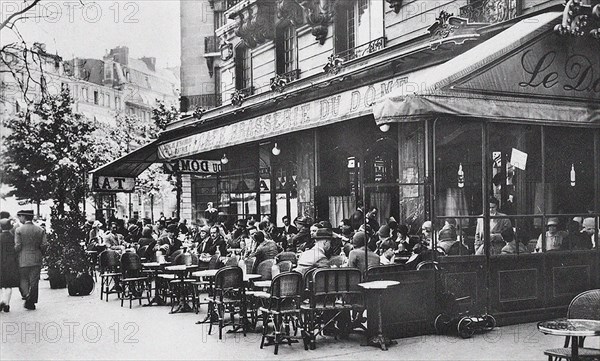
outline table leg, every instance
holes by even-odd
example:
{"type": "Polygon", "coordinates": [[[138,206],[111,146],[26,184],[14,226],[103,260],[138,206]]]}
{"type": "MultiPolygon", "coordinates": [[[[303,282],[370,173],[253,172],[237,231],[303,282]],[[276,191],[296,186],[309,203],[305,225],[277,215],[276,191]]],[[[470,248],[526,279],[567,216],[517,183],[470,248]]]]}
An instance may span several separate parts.
{"type": "Polygon", "coordinates": [[[376,296],[377,301],[376,305],[377,321],[377,335],[370,337],[365,344],[361,344],[361,346],[371,346],[380,347],[384,351],[388,350],[388,346],[397,344],[397,341],[390,339],[383,334],[382,319],[381,302],[382,290],[378,290],[376,296]]]}
{"type": "Polygon", "coordinates": [[[573,336],[571,338],[571,345],[572,351],[571,360],[574,361],[579,361],[578,349],[579,337],[573,336]]]}
{"type": "Polygon", "coordinates": [[[153,276],[154,286],[154,295],[152,299],[150,300],[148,304],[143,305],[143,307],[147,307],[155,305],[160,306],[164,306],[166,303],[159,294],[158,289],[158,272],[155,272],[153,276]]]}

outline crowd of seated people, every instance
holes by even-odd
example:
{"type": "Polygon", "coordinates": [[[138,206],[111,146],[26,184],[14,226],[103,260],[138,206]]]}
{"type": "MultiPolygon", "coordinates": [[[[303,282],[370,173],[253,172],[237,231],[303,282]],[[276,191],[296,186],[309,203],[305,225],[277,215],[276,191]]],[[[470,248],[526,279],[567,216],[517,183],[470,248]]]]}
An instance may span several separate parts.
{"type": "MultiPolygon", "coordinates": [[[[168,257],[180,249],[197,254],[200,262],[208,262],[215,255],[220,257],[235,256],[243,259],[255,257],[255,266],[266,260],[273,259],[283,251],[296,253],[298,257],[297,270],[304,273],[314,267],[357,267],[364,273],[368,266],[405,263],[408,269],[415,269],[418,264],[438,256],[485,254],[485,244],[483,234],[483,219],[478,217],[475,235],[475,247],[470,249],[466,246],[466,237],[461,229],[457,229],[456,220],[451,218],[444,219],[444,225],[436,232],[431,221],[425,221],[421,226],[419,235],[409,235],[409,226],[399,223],[391,216],[385,224],[381,225],[376,221],[377,209],[372,207],[365,216],[366,222],[353,219],[345,219],[335,228],[327,219],[316,222],[305,216],[298,217],[292,221],[286,216],[282,218],[283,227],[278,227],[266,216],[259,221],[252,217],[237,220],[231,227],[227,227],[223,219],[218,217],[211,220],[204,218],[189,226],[185,220],[161,218],[153,224],[147,219],[125,221],[114,219],[104,222],[99,220],[86,222],[85,229],[88,237],[88,248],[99,252],[107,248],[123,251],[127,249],[136,250],[144,248],[143,256],[149,260],[156,260],[158,256],[168,257]]],[[[566,230],[560,230],[558,217],[549,217],[546,222],[547,232],[537,238],[536,251],[591,249],[595,246],[595,218],[573,219],[566,224],[566,230]],[[541,245],[545,239],[545,249],[541,245]]],[[[490,255],[497,255],[529,253],[527,245],[518,240],[510,220],[497,210],[498,202],[490,199],[490,215],[497,218],[490,218],[490,255]]]]}

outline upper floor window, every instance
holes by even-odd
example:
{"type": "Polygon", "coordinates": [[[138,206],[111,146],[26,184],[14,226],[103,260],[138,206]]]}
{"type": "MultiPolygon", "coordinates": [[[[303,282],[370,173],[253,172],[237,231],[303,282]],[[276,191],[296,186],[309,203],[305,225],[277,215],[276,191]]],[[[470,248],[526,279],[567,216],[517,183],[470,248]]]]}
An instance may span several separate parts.
{"type": "Polygon", "coordinates": [[[236,89],[240,90],[245,89],[251,87],[252,83],[251,72],[251,53],[250,48],[243,45],[241,45],[236,48],[235,56],[236,72],[236,89]]]}
{"type": "Polygon", "coordinates": [[[334,41],[335,39],[335,51],[338,57],[349,60],[371,53],[384,47],[383,39],[384,15],[383,1],[373,0],[352,0],[342,2],[336,16],[334,41]],[[379,41],[379,43],[370,43],[379,41]]]}
{"type": "Polygon", "coordinates": [[[292,24],[288,23],[278,28],[277,32],[276,47],[276,59],[277,73],[280,74],[287,73],[297,69],[297,44],[296,29],[292,24]]]}

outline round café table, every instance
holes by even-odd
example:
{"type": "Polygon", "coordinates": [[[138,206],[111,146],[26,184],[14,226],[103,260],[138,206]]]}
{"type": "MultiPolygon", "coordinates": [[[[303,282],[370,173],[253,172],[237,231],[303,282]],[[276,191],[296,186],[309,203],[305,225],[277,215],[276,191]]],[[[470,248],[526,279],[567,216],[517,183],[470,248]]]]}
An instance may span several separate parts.
{"type": "MultiPolygon", "coordinates": [[[[363,288],[364,292],[368,294],[370,293],[374,295],[376,300],[373,311],[375,312],[377,319],[377,334],[368,338],[367,342],[360,346],[371,346],[380,347],[382,351],[387,351],[387,346],[397,344],[397,342],[388,338],[388,337],[383,334],[381,299],[384,291],[389,287],[400,284],[396,281],[392,281],[382,280],[380,281],[376,281],[361,283],[358,284],[359,287],[363,288]]],[[[371,311],[369,311],[369,315],[371,315],[371,311]]]]}
{"type": "Polygon", "coordinates": [[[179,285],[177,295],[179,300],[179,304],[176,309],[173,304],[170,314],[177,313],[193,312],[195,310],[190,305],[188,299],[190,295],[189,294],[185,286],[185,277],[189,271],[197,269],[197,265],[176,265],[164,267],[166,271],[171,272],[175,274],[179,285]]]}
{"type": "Polygon", "coordinates": [[[537,326],[539,331],[545,334],[551,335],[571,337],[571,359],[575,361],[579,361],[579,346],[578,337],[591,336],[600,336],[600,321],[583,319],[556,319],[558,320],[543,321],[538,323],[537,326]]]}

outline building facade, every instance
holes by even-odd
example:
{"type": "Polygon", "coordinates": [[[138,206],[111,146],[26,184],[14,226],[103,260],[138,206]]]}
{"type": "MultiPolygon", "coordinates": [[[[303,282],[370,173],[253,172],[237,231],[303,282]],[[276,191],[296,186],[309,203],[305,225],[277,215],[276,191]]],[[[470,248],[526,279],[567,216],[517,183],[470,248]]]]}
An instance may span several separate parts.
{"type": "Polygon", "coordinates": [[[590,230],[598,240],[600,185],[600,45],[595,37],[600,23],[600,3],[591,0],[574,9],[560,1],[495,0],[480,1],[322,0],[216,0],[208,2],[223,25],[214,27],[220,52],[212,77],[218,77],[222,106],[192,114],[169,126],[158,141],[145,148],[155,162],[177,162],[183,179],[181,217],[199,221],[208,202],[213,202],[229,225],[241,218],[269,216],[280,227],[282,217],[303,215],[337,224],[353,213],[360,199],[368,207],[378,207],[380,225],[393,217],[418,238],[423,221],[432,221],[435,232],[444,229],[446,221],[456,225],[457,236],[467,249],[451,256],[435,257],[430,270],[404,271],[395,275],[402,285],[388,295],[386,325],[389,334],[400,336],[431,331],[437,309],[436,292],[446,291],[463,298],[467,308],[486,310],[505,323],[563,314],[571,298],[580,291],[600,286],[600,249],[596,243],[580,249],[569,244],[555,250],[545,226],[555,217],[564,231],[573,219],[596,219],[590,230]],[[528,250],[503,256],[498,248],[498,223],[509,224],[515,239],[528,250]],[[574,19],[583,14],[591,20],[583,25],[574,19]],[[498,206],[491,210],[490,197],[498,199],[498,206]]]}

